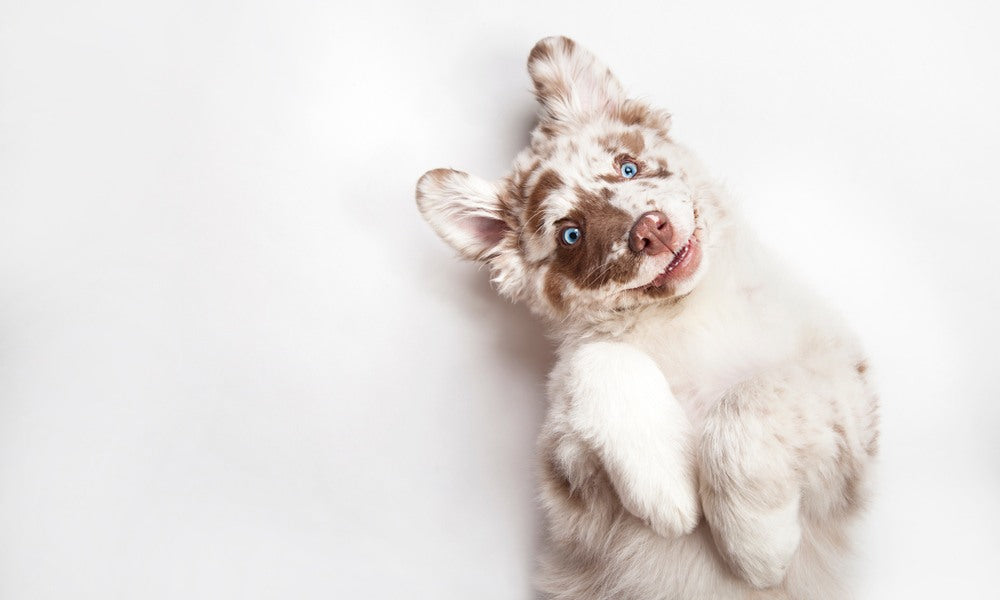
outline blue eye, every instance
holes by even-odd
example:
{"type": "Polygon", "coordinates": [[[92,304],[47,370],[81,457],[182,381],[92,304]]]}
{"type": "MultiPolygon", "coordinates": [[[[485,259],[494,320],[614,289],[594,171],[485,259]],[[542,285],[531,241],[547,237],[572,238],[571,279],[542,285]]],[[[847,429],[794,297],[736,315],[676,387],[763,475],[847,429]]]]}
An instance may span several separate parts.
{"type": "Polygon", "coordinates": [[[581,230],[577,227],[566,227],[561,231],[560,236],[561,241],[566,245],[573,245],[577,243],[582,236],[581,230]]]}
{"type": "Polygon", "coordinates": [[[621,175],[626,178],[631,178],[635,176],[638,172],[638,168],[636,164],[632,162],[626,162],[621,165],[620,170],[621,175]]]}

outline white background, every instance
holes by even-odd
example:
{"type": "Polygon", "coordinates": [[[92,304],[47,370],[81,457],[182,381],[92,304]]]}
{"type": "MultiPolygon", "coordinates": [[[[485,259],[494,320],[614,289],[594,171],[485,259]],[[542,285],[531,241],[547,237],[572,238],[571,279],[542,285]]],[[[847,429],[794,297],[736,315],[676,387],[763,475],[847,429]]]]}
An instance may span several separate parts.
{"type": "Polygon", "coordinates": [[[335,598],[530,599],[530,574],[540,528],[533,501],[532,444],[544,409],[543,384],[553,353],[537,322],[494,296],[484,271],[455,259],[415,212],[412,185],[426,169],[449,166],[499,178],[527,139],[535,108],[524,64],[530,46],[546,34],[569,34],[603,58],[631,91],[674,112],[676,137],[694,147],[729,186],[767,242],[850,317],[870,350],[884,400],[879,494],[859,533],[856,587],[860,598],[987,598],[1000,561],[1000,401],[997,245],[1000,240],[1000,46],[995,2],[864,3],[470,2],[369,6],[362,2],[5,2],[0,3],[0,598],[335,598]]]}

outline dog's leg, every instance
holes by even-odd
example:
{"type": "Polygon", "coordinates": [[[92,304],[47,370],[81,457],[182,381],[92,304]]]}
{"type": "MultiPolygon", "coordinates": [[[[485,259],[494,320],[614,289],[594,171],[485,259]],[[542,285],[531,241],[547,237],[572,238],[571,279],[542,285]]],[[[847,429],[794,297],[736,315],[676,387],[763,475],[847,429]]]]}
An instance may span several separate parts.
{"type": "Polygon", "coordinates": [[[700,518],[690,425],[681,407],[673,396],[661,371],[649,356],[629,345],[621,343],[600,342],[584,345],[562,359],[553,373],[551,395],[556,413],[555,426],[571,433],[597,455],[624,507],[661,535],[671,537],[692,531],[700,518]]]}
{"type": "Polygon", "coordinates": [[[780,375],[746,381],[729,391],[707,415],[699,451],[701,503],[718,548],[733,570],[755,587],[766,588],[780,584],[800,540],[799,508],[801,495],[801,483],[793,440],[799,439],[798,430],[806,426],[800,413],[787,410],[788,404],[795,401],[794,394],[780,375]]]}

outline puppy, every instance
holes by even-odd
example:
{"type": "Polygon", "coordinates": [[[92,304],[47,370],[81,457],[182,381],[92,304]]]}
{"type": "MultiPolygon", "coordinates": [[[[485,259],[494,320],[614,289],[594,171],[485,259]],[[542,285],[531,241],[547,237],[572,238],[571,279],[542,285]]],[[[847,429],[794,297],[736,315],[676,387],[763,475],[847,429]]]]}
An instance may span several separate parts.
{"type": "Polygon", "coordinates": [[[539,441],[541,499],[548,517],[549,540],[539,568],[538,587],[551,599],[566,599],[843,598],[842,569],[849,525],[865,504],[869,467],[878,450],[877,402],[867,379],[868,362],[840,319],[784,275],[747,228],[724,193],[687,149],[670,138],[671,115],[628,97],[609,69],[569,38],[542,39],[530,52],[528,68],[541,109],[540,121],[507,177],[493,183],[450,168],[429,171],[416,184],[417,207],[433,229],[465,258],[488,264],[499,294],[527,305],[546,322],[559,347],[549,386],[549,408],[539,441]]]}

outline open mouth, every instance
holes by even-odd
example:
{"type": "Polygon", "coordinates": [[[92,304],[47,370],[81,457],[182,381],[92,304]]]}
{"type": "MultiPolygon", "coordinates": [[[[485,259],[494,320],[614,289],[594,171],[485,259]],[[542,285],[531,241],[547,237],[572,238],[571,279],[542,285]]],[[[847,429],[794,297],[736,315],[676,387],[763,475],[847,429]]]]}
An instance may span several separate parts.
{"type": "Polygon", "coordinates": [[[667,265],[665,269],[643,288],[661,288],[669,283],[682,280],[694,273],[700,263],[700,248],[696,236],[692,236],[684,246],[674,254],[673,260],[667,265]]]}

